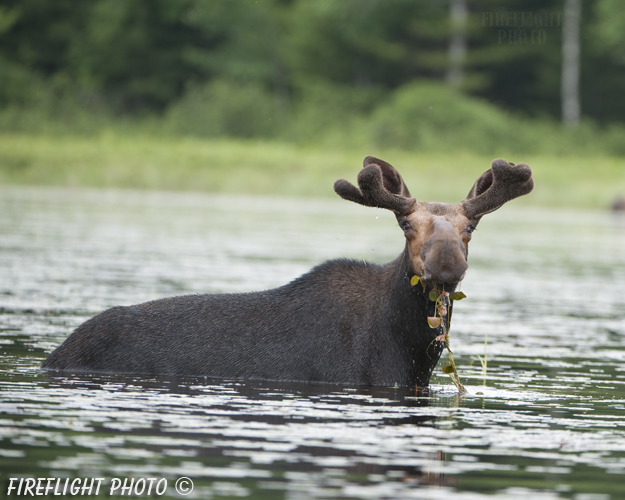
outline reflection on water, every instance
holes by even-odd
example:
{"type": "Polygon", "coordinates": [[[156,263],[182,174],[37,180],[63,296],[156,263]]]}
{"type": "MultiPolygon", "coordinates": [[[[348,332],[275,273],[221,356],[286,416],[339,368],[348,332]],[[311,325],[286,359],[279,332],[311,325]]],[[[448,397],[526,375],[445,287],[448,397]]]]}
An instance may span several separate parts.
{"type": "Polygon", "coordinates": [[[39,371],[40,361],[80,323],[104,308],[178,294],[256,290],[280,285],[327,258],[346,256],[382,262],[394,258],[404,246],[392,214],[335,200],[316,201],[177,194],[4,188],[0,193],[0,473],[1,498],[11,477],[168,478],[167,496],[178,497],[173,484],[184,475],[196,484],[189,498],[321,498],[536,499],[615,500],[625,498],[625,291],[625,223],[608,213],[516,209],[512,205],[483,219],[471,245],[470,268],[462,288],[469,298],[455,306],[451,344],[468,396],[459,397],[449,379],[437,369],[431,393],[417,395],[405,389],[351,387],[203,379],[177,379],[103,376],[49,377],[39,371]],[[488,368],[484,373],[476,356],[484,354],[486,334],[488,368]]]}

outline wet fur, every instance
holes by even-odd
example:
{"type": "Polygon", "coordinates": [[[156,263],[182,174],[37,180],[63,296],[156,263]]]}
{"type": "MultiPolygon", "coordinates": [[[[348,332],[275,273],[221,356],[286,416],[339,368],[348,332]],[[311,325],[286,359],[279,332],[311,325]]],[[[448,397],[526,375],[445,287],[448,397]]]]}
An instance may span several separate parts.
{"type": "Polygon", "coordinates": [[[195,295],[167,298],[132,306],[111,308],[85,322],[43,363],[43,369],[79,372],[101,372],[173,375],[202,375],[219,377],[387,386],[426,386],[440,355],[440,346],[432,341],[439,332],[427,326],[427,315],[434,313],[433,306],[420,286],[412,288],[408,269],[403,256],[384,266],[349,260],[333,260],[320,265],[287,285],[268,291],[241,294],[195,295]]]}
{"type": "Polygon", "coordinates": [[[534,186],[528,165],[515,165],[500,159],[493,161],[490,171],[480,177],[462,204],[418,203],[410,194],[399,172],[382,160],[368,156],[357,177],[358,187],[341,178],[333,187],[342,198],[367,206],[376,206],[394,211],[406,238],[405,250],[396,260],[383,266],[348,260],[335,260],[324,263],[289,284],[269,291],[241,294],[183,296],[163,299],[132,306],[111,308],[80,325],[44,362],[43,369],[76,372],[104,372],[155,375],[196,376],[388,386],[426,387],[441,352],[443,343],[433,341],[443,330],[428,327],[427,317],[434,315],[434,305],[420,285],[410,286],[410,280],[415,274],[452,292],[468,267],[466,260],[471,234],[483,214],[494,210],[510,199],[528,193],[534,186]]]}

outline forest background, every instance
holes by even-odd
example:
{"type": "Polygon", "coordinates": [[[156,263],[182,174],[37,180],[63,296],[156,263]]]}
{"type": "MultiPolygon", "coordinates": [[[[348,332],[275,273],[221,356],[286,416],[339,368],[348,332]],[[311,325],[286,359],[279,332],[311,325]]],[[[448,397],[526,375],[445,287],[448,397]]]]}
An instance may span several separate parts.
{"type": "Polygon", "coordinates": [[[0,183],[195,190],[222,192],[332,196],[331,184],[337,177],[353,178],[364,155],[379,156],[396,165],[421,198],[458,201],[494,157],[531,164],[538,186],[528,203],[604,208],[625,192],[625,10],[618,0],[125,0],[5,0],[0,7],[0,183]]]}

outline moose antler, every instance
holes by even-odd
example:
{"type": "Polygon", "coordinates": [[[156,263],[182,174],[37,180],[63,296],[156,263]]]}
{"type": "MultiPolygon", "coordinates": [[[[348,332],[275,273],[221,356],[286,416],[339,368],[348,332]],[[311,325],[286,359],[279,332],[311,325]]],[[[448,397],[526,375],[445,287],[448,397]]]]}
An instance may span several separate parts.
{"type": "Polygon", "coordinates": [[[398,171],[390,164],[374,157],[369,156],[364,159],[363,166],[357,177],[358,187],[343,179],[337,180],[334,184],[334,191],[344,199],[366,206],[377,207],[392,210],[397,216],[406,215],[414,211],[416,200],[410,194],[398,171]]]}
{"type": "Polygon", "coordinates": [[[479,177],[467,197],[462,203],[468,218],[478,218],[499,208],[508,201],[531,192],[534,186],[531,168],[525,164],[514,164],[502,159],[497,159],[492,162],[490,169],[479,177]]]}

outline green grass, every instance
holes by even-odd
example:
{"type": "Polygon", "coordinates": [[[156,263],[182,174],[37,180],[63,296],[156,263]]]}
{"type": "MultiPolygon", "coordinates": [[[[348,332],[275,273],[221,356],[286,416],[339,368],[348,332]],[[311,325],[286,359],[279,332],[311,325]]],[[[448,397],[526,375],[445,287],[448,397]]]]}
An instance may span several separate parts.
{"type": "MultiPolygon", "coordinates": [[[[328,197],[333,196],[332,183],[341,176],[353,182],[366,154],[378,156],[395,165],[402,174],[413,195],[424,201],[458,202],[466,195],[476,178],[488,168],[493,157],[469,153],[417,153],[397,150],[318,148],[298,146],[290,143],[249,141],[225,139],[202,139],[109,133],[93,137],[11,134],[0,135],[0,184],[102,187],[202,191],[206,192],[328,197]]],[[[625,195],[625,157],[527,156],[513,155],[506,160],[529,163],[533,168],[536,185],[534,192],[518,202],[529,205],[605,208],[619,195],[625,195]]]]}

